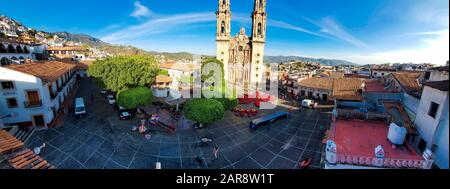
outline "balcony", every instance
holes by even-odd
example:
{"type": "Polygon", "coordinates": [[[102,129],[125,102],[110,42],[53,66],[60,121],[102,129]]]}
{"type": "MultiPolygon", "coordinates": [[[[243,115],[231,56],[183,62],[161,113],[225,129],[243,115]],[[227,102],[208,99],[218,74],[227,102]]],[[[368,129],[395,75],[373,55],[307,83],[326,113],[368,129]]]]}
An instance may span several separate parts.
{"type": "Polygon", "coordinates": [[[24,104],[25,108],[33,108],[42,107],[43,103],[42,105],[42,100],[36,102],[24,101],[24,104]]]}
{"type": "Polygon", "coordinates": [[[58,93],[50,93],[51,100],[54,100],[58,95],[58,93]]]}

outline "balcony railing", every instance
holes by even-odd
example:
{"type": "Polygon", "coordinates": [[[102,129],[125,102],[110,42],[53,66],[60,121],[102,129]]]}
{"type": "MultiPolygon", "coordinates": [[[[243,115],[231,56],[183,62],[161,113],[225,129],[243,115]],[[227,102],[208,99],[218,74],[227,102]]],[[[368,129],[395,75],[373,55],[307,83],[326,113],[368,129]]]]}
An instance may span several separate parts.
{"type": "Polygon", "coordinates": [[[50,93],[51,100],[54,100],[58,95],[58,93],[50,93]]]}
{"type": "Polygon", "coordinates": [[[41,107],[43,105],[41,100],[37,102],[24,101],[24,104],[25,108],[32,108],[41,107]]]}

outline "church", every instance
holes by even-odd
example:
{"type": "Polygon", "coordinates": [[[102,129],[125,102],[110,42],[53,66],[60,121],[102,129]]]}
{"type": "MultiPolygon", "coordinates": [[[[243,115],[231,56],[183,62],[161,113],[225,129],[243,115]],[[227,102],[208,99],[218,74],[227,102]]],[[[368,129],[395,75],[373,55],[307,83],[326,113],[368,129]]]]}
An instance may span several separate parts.
{"type": "Polygon", "coordinates": [[[258,84],[262,79],[264,65],[263,61],[266,36],[266,0],[254,0],[254,10],[252,14],[252,31],[251,36],[247,36],[244,28],[241,28],[239,33],[233,37],[231,35],[231,19],[230,0],[219,0],[219,5],[217,13],[216,11],[217,21],[217,31],[216,35],[217,55],[217,59],[224,63],[225,79],[230,83],[234,85],[243,85],[247,89],[250,83],[252,86],[258,86],[258,84]]]}

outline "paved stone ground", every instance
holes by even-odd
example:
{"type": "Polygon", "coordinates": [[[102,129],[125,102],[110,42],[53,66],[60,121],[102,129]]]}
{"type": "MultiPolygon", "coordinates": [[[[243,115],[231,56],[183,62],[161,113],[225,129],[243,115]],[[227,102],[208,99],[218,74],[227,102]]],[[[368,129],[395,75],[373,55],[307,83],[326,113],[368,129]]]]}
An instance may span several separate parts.
{"type": "MultiPolygon", "coordinates": [[[[205,168],[220,169],[296,169],[300,160],[306,157],[313,158],[312,168],[319,168],[322,148],[321,137],[319,130],[320,125],[328,127],[330,123],[330,113],[308,110],[293,113],[291,118],[278,121],[270,127],[262,127],[255,131],[249,131],[248,124],[252,118],[245,118],[235,117],[231,112],[227,112],[225,118],[201,130],[187,129],[181,130],[174,134],[169,134],[158,131],[151,131],[152,138],[148,141],[141,135],[135,132],[131,132],[131,128],[140,124],[140,120],[119,121],[116,111],[88,80],[82,80],[77,96],[83,96],[87,105],[89,115],[85,118],[75,118],[72,114],[66,115],[64,126],[37,132],[32,137],[26,145],[31,148],[46,142],[48,147],[44,148],[40,155],[56,167],[64,169],[155,169],[155,162],[161,162],[163,169],[205,168]],[[219,155],[217,159],[212,155],[213,145],[202,147],[197,146],[199,139],[210,135],[211,131],[213,133],[214,141],[220,148],[219,155]],[[200,166],[194,159],[199,156],[206,160],[200,166]],[[95,95],[92,103],[91,99],[91,93],[95,95]]],[[[284,109],[280,107],[274,110],[266,110],[260,113],[258,117],[284,109]]]]}

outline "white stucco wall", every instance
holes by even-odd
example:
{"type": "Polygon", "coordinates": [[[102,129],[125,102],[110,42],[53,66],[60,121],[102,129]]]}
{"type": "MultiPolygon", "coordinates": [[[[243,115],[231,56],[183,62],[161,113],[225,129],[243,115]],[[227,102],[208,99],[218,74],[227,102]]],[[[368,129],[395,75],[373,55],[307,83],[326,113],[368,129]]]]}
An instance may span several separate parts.
{"type": "MultiPolygon", "coordinates": [[[[50,83],[43,83],[42,80],[36,77],[12,70],[0,67],[0,81],[13,81],[16,89],[5,91],[0,89],[0,115],[5,115],[10,114],[13,116],[2,121],[6,123],[29,122],[27,121],[32,121],[32,115],[43,115],[46,124],[50,123],[54,117],[52,107],[54,107],[57,111],[60,107],[60,101],[64,103],[65,97],[70,93],[69,88],[75,86],[76,78],[75,76],[69,81],[67,83],[55,99],[51,99],[49,90],[48,90],[50,83]],[[25,108],[24,102],[27,101],[26,90],[37,90],[43,105],[41,107],[31,108],[25,108]],[[8,98],[16,98],[18,104],[18,108],[9,108],[6,99],[8,98]]],[[[52,82],[53,84],[52,88],[55,94],[57,93],[56,82],[52,82]]],[[[62,82],[60,78],[58,82],[62,82]]]]}
{"type": "Polygon", "coordinates": [[[305,96],[310,97],[308,93],[311,92],[313,92],[313,96],[316,97],[322,98],[323,94],[326,94],[328,96],[328,100],[331,100],[331,91],[329,90],[319,89],[303,87],[300,86],[298,92],[299,95],[301,95],[301,91],[304,90],[305,92],[305,96]]]}
{"type": "Polygon", "coordinates": [[[32,76],[19,72],[0,67],[0,81],[14,81],[15,89],[6,91],[1,89],[0,100],[0,115],[9,114],[13,115],[4,122],[11,123],[32,121],[32,115],[43,115],[46,123],[50,122],[53,118],[52,112],[48,108],[49,98],[44,98],[50,95],[49,94],[48,89],[43,87],[42,81],[39,78],[32,76]],[[35,108],[25,108],[24,102],[27,101],[26,90],[37,90],[39,94],[40,99],[42,100],[43,106],[35,108]],[[18,106],[17,108],[9,108],[6,101],[7,98],[16,98],[18,106]]]}
{"type": "MultiPolygon", "coordinates": [[[[448,92],[445,92],[425,86],[423,92],[417,112],[415,122],[414,122],[417,128],[419,133],[424,140],[429,144],[431,141],[436,128],[440,121],[441,117],[443,113],[445,113],[444,109],[446,108],[446,104],[448,104],[448,92]],[[440,105],[439,106],[435,119],[428,115],[431,102],[434,102],[440,105]]],[[[448,115],[447,117],[446,119],[448,119],[448,115]]]]}
{"type": "Polygon", "coordinates": [[[444,106],[444,113],[442,116],[441,121],[434,137],[434,142],[437,146],[437,150],[435,152],[435,163],[439,168],[444,169],[449,169],[449,119],[448,100],[448,96],[447,99],[447,103],[445,108],[444,106]]]}

